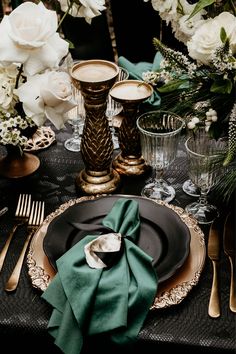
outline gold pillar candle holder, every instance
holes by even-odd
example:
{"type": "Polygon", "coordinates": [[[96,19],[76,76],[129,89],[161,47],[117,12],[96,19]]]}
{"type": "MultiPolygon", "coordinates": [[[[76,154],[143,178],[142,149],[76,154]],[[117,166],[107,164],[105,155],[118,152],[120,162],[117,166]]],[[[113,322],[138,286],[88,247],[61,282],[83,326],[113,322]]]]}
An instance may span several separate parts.
{"type": "Polygon", "coordinates": [[[113,145],[111,133],[108,120],[105,114],[107,103],[107,99],[110,89],[117,79],[119,72],[119,67],[114,63],[104,60],[85,60],[74,64],[71,70],[72,83],[80,90],[84,98],[84,105],[86,114],[80,148],[82,157],[85,167],[76,178],[76,183],[79,188],[87,194],[101,194],[114,192],[117,188],[120,182],[120,176],[112,167],[113,145]]]}
{"type": "Polygon", "coordinates": [[[140,103],[150,97],[153,93],[153,89],[151,85],[139,80],[124,80],[114,84],[110,91],[110,94],[114,101],[120,102],[123,107],[123,117],[121,125],[119,129],[118,136],[121,153],[117,155],[113,162],[114,168],[121,174],[130,176],[135,175],[140,175],[144,173],[150,168],[142,157],[140,139],[140,134],[136,125],[137,114],[140,103]]]}

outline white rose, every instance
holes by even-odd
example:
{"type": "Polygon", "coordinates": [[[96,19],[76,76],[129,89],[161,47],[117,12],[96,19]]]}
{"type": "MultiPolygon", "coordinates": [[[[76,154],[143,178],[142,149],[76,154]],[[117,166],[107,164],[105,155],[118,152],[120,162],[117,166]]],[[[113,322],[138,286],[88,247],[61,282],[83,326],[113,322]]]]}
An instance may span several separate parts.
{"type": "MultiPolygon", "coordinates": [[[[91,23],[92,18],[93,18],[101,14],[101,10],[102,11],[106,9],[105,4],[105,0],[79,0],[79,4],[75,3],[74,2],[68,13],[74,17],[84,17],[87,22],[91,23]]],[[[68,5],[70,5],[70,0],[59,0],[60,6],[62,11],[66,12],[68,9],[68,5]]]]}
{"type": "Polygon", "coordinates": [[[64,114],[77,105],[72,98],[72,83],[69,75],[65,72],[51,71],[36,75],[30,78],[27,82],[23,84],[16,90],[16,94],[18,95],[21,102],[23,102],[23,108],[27,116],[29,117],[39,126],[43,125],[48,118],[58,130],[64,127],[64,123],[68,120],[68,115],[64,114]]]}
{"type": "Polygon", "coordinates": [[[41,2],[38,5],[32,2],[25,2],[20,5],[9,14],[11,15],[5,15],[0,25],[0,60],[4,65],[8,65],[13,62],[24,64],[24,73],[27,75],[33,75],[42,71],[48,68],[57,68],[61,59],[68,53],[68,43],[60,37],[57,32],[57,15],[55,11],[48,10],[41,2]]]}
{"type": "Polygon", "coordinates": [[[223,27],[225,30],[230,42],[230,46],[234,54],[236,50],[236,41],[235,37],[236,31],[236,17],[231,14],[227,12],[223,12],[215,18],[206,20],[196,31],[192,38],[187,44],[189,54],[192,58],[197,60],[200,64],[211,65],[212,55],[218,47],[222,45],[220,37],[221,28],[223,27]]]}
{"type": "Polygon", "coordinates": [[[179,27],[175,34],[176,38],[180,40],[184,43],[186,44],[188,40],[190,40],[193,35],[198,27],[200,27],[205,21],[204,19],[203,21],[201,14],[198,13],[198,14],[193,17],[189,20],[188,21],[189,14],[187,15],[182,16],[179,20],[179,27]]]}

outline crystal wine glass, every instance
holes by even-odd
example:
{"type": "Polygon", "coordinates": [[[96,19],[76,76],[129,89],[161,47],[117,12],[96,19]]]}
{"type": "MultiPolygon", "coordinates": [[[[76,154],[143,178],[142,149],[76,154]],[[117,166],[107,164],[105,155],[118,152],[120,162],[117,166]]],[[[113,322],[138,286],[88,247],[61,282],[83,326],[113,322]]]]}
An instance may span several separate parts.
{"type": "Polygon", "coordinates": [[[169,202],[175,198],[175,191],[174,187],[168,184],[162,177],[165,170],[175,160],[177,152],[177,147],[180,139],[181,131],[185,124],[184,120],[172,112],[159,110],[143,113],[137,120],[137,124],[140,134],[142,153],[143,157],[148,164],[151,165],[156,175],[150,179],[141,192],[142,195],[155,200],[161,200],[167,202],[169,202]]]}
{"type": "MultiPolygon", "coordinates": [[[[114,149],[118,149],[119,147],[119,143],[118,138],[116,135],[116,134],[113,122],[113,117],[114,117],[120,113],[122,111],[123,107],[121,103],[114,100],[113,99],[110,95],[108,95],[106,113],[106,115],[108,119],[112,135],[112,140],[114,145],[114,149]]],[[[120,81],[128,79],[129,75],[129,72],[125,69],[121,67],[119,67],[119,72],[118,76],[117,81],[120,81]]]]}
{"type": "Polygon", "coordinates": [[[199,197],[200,195],[199,188],[195,185],[191,179],[187,179],[183,184],[182,187],[183,191],[187,194],[193,197],[199,197]]]}
{"type": "Polygon", "coordinates": [[[188,204],[185,209],[189,213],[197,220],[199,224],[210,224],[219,214],[217,207],[208,202],[207,197],[210,190],[216,183],[224,171],[224,168],[222,164],[222,154],[227,146],[227,141],[223,139],[211,139],[205,131],[198,130],[197,134],[188,138],[185,143],[189,164],[189,174],[192,181],[200,190],[200,196],[198,201],[188,204]]]}
{"type": "Polygon", "coordinates": [[[76,152],[80,151],[81,137],[82,134],[85,117],[84,99],[80,91],[75,87],[73,87],[73,95],[76,102],[77,102],[77,106],[72,109],[68,112],[69,117],[68,122],[72,127],[73,129],[73,133],[71,137],[67,139],[64,143],[65,148],[70,151],[76,152]]]}

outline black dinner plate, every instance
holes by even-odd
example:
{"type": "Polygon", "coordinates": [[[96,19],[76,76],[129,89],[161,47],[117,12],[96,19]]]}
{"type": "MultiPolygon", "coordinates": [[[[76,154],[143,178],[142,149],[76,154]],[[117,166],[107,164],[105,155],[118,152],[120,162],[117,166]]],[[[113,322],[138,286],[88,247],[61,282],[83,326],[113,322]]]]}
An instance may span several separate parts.
{"type": "Polygon", "coordinates": [[[174,274],[178,268],[182,266],[189,253],[190,241],[190,232],[188,228],[175,211],[165,206],[157,204],[153,201],[143,197],[126,195],[110,195],[97,198],[93,200],[86,200],[75,204],[53,219],[49,225],[43,243],[43,249],[53,268],[57,270],[56,261],[60,257],[82,238],[88,234],[88,232],[76,230],[70,223],[76,222],[82,223],[101,224],[103,219],[110,211],[113,205],[117,199],[122,198],[132,199],[137,201],[139,205],[140,220],[141,220],[140,232],[137,239],[137,245],[153,258],[153,265],[157,272],[159,284],[166,280],[174,274]]]}

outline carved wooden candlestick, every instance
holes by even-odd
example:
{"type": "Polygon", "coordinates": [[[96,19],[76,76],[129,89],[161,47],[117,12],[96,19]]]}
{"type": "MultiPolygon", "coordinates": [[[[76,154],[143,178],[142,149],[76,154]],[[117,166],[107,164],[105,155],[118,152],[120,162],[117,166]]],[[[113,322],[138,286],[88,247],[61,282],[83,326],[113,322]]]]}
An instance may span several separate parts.
{"type": "Polygon", "coordinates": [[[116,101],[121,103],[123,107],[123,114],[124,116],[118,133],[119,145],[122,152],[114,159],[113,164],[114,168],[121,174],[128,175],[140,175],[146,172],[150,168],[146,163],[141,154],[140,135],[136,123],[138,109],[141,102],[142,102],[151,96],[153,92],[152,86],[142,81],[136,80],[124,80],[114,84],[110,92],[111,97],[116,101]]]}
{"type": "Polygon", "coordinates": [[[103,60],[87,60],[75,64],[72,68],[71,73],[73,84],[81,91],[84,98],[84,105],[86,114],[81,143],[81,153],[85,168],[80,172],[76,178],[76,183],[79,188],[87,194],[95,194],[110,193],[116,190],[120,182],[120,176],[112,167],[113,145],[109,124],[105,113],[107,105],[107,97],[110,89],[117,79],[119,71],[119,67],[115,64],[111,62],[103,60]]]}

